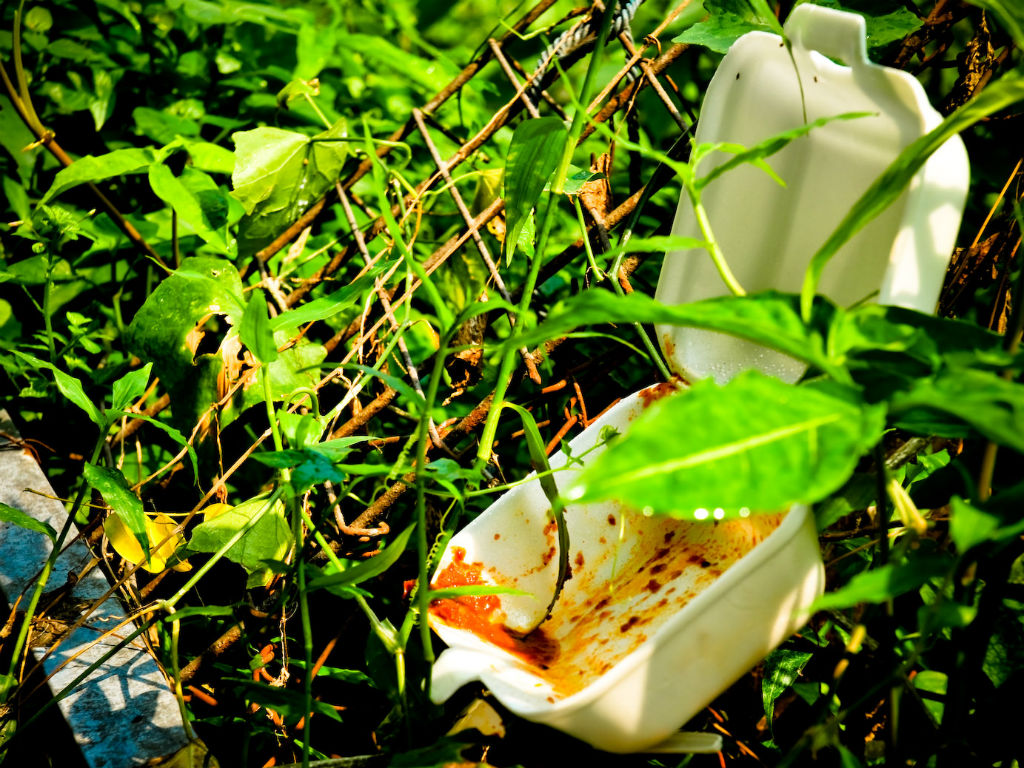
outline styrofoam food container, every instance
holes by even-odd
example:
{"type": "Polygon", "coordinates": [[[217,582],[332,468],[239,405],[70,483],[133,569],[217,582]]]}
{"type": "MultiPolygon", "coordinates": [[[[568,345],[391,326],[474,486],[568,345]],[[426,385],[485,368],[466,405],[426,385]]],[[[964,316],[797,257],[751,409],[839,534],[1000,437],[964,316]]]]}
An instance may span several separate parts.
{"type": "MultiPolygon", "coordinates": [[[[792,59],[777,35],[752,31],[737,41],[720,64],[707,90],[695,136],[696,142],[738,142],[746,147],[819,118],[866,111],[873,116],[831,122],[794,141],[766,161],[787,185],[783,187],[761,170],[747,164],[722,175],[705,187],[703,198],[712,229],[737,280],[749,292],[768,289],[799,293],[806,265],[854,204],[904,147],[937,126],[943,117],[930,105],[921,84],[909,73],[877,65],[867,60],[864,19],[857,15],[804,3],[793,10],[784,26],[792,45],[792,59]]],[[[879,302],[933,313],[960,223],[969,183],[968,159],[962,140],[954,136],[929,158],[903,195],[845,245],[824,269],[818,291],[843,306],[874,297],[879,302]]],[[[711,376],[721,382],[752,366],[784,380],[795,381],[806,368],[800,361],[736,338],[704,330],[657,327],[659,339],[675,370],[689,380],[711,376]]],[[[655,297],[667,304],[681,304],[728,293],[705,250],[694,249],[667,253],[655,297]]],[[[684,194],[678,206],[672,234],[701,238],[691,206],[684,194]]],[[[700,176],[732,155],[718,151],[699,164],[700,176]]]]}
{"type": "MultiPolygon", "coordinates": [[[[745,519],[722,522],[682,521],[630,512],[613,502],[568,507],[565,512],[571,545],[572,573],[552,614],[534,639],[542,652],[531,662],[470,631],[451,625],[432,610],[430,624],[448,647],[435,662],[430,697],[440,704],[468,681],[481,680],[505,707],[525,719],[545,723],[611,752],[641,751],[657,746],[804,622],[808,605],[823,591],[823,570],[812,514],[802,505],[780,515],[752,515],[745,519]],[[545,653],[554,643],[560,652],[552,661],[545,653]]],[[[548,518],[549,506],[538,481],[533,480],[506,493],[450,541],[436,572],[441,575],[456,559],[479,565],[480,581],[528,591],[535,597],[500,596],[501,609],[512,626],[528,626],[542,617],[557,576],[556,533],[548,518]]],[[[624,431],[652,397],[663,395],[666,385],[657,385],[622,400],[569,443],[575,456],[594,446],[605,425],[624,431]]],[[[567,483],[578,468],[572,466],[554,474],[560,487],[567,483]]],[[[561,452],[550,462],[554,468],[566,466],[561,452]]]]}
{"type": "MultiPolygon", "coordinates": [[[[428,620],[448,646],[433,667],[431,698],[440,704],[466,682],[480,679],[509,710],[529,720],[543,722],[612,752],[653,750],[806,620],[808,607],[823,589],[823,568],[812,515],[807,507],[716,523],[711,509],[703,522],[648,517],[611,502],[566,508],[573,573],[547,622],[523,644],[501,627],[534,627],[543,616],[558,574],[556,535],[539,482],[533,480],[506,493],[449,542],[433,583],[490,583],[521,589],[534,595],[476,598],[474,612],[499,620],[478,633],[460,627],[458,603],[438,603],[428,620]]],[[[785,27],[792,44],[792,60],[778,36],[757,32],[741,37],[723,60],[709,88],[697,130],[697,141],[756,142],[810,120],[855,111],[871,111],[874,116],[830,123],[793,142],[769,161],[788,186],[781,188],[760,170],[742,166],[708,185],[703,201],[730,265],[747,290],[799,290],[806,263],[862,193],[908,143],[937,125],[940,119],[914,78],[867,61],[862,17],[803,4],[793,11],[785,27]],[[805,92],[802,101],[793,59],[805,92]]],[[[933,154],[901,199],[847,244],[825,270],[820,290],[842,305],[870,298],[880,285],[877,301],[932,311],[960,221],[968,180],[966,153],[958,137],[933,154]]],[[[659,340],[674,370],[689,379],[711,376],[720,382],[753,367],[793,382],[805,369],[799,361],[731,337],[687,328],[658,327],[659,340]]],[[[724,293],[723,285],[706,252],[668,253],[656,297],[674,305],[724,293]]],[[[569,443],[574,457],[595,446],[605,425],[624,431],[648,401],[672,388],[663,384],[643,390],[621,401],[569,443]]],[[[682,200],[673,232],[698,236],[689,203],[682,200]]],[[[682,750],[700,748],[698,734],[673,744],[682,750]]],[[[555,476],[562,487],[578,468],[567,467],[555,476]]],[[[551,466],[566,467],[560,453],[551,466]]]]}

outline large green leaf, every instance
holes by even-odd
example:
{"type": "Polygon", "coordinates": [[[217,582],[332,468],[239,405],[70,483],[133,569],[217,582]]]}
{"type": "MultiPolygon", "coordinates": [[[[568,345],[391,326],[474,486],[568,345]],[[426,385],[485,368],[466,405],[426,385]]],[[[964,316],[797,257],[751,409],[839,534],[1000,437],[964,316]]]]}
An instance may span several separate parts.
{"type": "Polygon", "coordinates": [[[511,261],[521,232],[526,224],[532,210],[538,203],[544,188],[561,158],[567,134],[564,122],[554,117],[528,119],[518,125],[511,140],[506,161],[504,181],[507,230],[504,241],[506,260],[511,261]]]}
{"type": "Polygon", "coordinates": [[[893,395],[890,410],[899,426],[922,434],[955,437],[968,435],[971,430],[999,444],[1008,446],[1019,452],[1024,452],[1024,385],[1004,379],[996,373],[974,369],[953,367],[944,369],[936,376],[917,380],[911,383],[908,390],[893,395]]]}
{"type": "Polygon", "coordinates": [[[827,593],[816,600],[812,607],[816,610],[848,608],[862,603],[881,603],[916,589],[932,579],[947,574],[953,562],[947,557],[940,555],[917,555],[903,563],[889,563],[881,567],[862,572],[853,577],[847,585],[835,592],[827,593]]]}
{"type": "Polygon", "coordinates": [[[634,508],[683,517],[707,518],[711,509],[721,518],[753,511],[778,511],[798,502],[809,503],[820,500],[844,484],[856,466],[858,459],[880,439],[884,426],[884,409],[858,403],[855,394],[841,389],[790,385],[750,370],[721,388],[710,381],[701,381],[688,391],[657,401],[581,473],[564,495],[573,503],[615,498],[634,508]]]}
{"type": "Polygon", "coordinates": [[[675,38],[673,42],[704,46],[718,53],[725,53],[737,39],[748,32],[757,30],[771,32],[779,24],[772,15],[762,16],[748,0],[704,0],[703,7],[709,14],[707,19],[692,26],[675,38]]]}
{"type": "Polygon", "coordinates": [[[824,298],[817,299],[811,324],[801,322],[797,297],[773,292],[767,292],[743,297],[723,296],[683,305],[668,306],[640,293],[617,296],[606,291],[590,290],[556,306],[542,324],[520,337],[516,342],[529,347],[566,334],[580,326],[601,323],[626,323],[638,322],[685,326],[718,331],[749,340],[791,355],[843,380],[848,376],[827,354],[824,339],[839,310],[824,298]]]}
{"type": "MultiPolygon", "coordinates": [[[[277,499],[270,509],[262,513],[262,517],[224,554],[227,558],[245,568],[249,575],[247,582],[248,587],[267,586],[273,573],[271,566],[285,557],[291,548],[293,540],[291,530],[285,514],[285,504],[277,499]]],[[[193,530],[188,549],[198,552],[216,552],[237,533],[251,523],[267,504],[267,497],[259,497],[247,501],[199,525],[193,530]]]]}
{"type": "Polygon", "coordinates": [[[154,193],[173,208],[185,228],[185,235],[189,229],[220,252],[228,255],[231,251],[231,243],[227,231],[229,203],[226,194],[211,177],[202,171],[186,167],[180,176],[176,176],[166,164],[154,163],[149,169],[148,178],[154,193]]]}
{"type": "Polygon", "coordinates": [[[99,491],[104,500],[140,544],[148,562],[149,558],[149,538],[146,528],[145,514],[142,503],[131,490],[125,478],[119,470],[108,469],[88,463],[83,466],[83,476],[88,484],[99,491]]]}
{"type": "Polygon", "coordinates": [[[262,127],[233,134],[236,160],[232,176],[233,194],[242,204],[247,214],[240,223],[239,246],[243,254],[251,253],[271,241],[332,187],[338,178],[347,153],[345,141],[346,127],[345,121],[340,121],[329,129],[311,138],[303,134],[270,127],[262,127]]]}
{"type": "Polygon", "coordinates": [[[812,652],[794,650],[785,648],[780,648],[771,652],[763,661],[764,675],[762,679],[762,696],[764,711],[768,725],[771,727],[774,717],[774,705],[779,696],[795,682],[803,668],[813,656],[812,652]]]}
{"type": "Polygon", "coordinates": [[[235,267],[225,260],[208,257],[191,257],[184,260],[178,271],[161,282],[137,312],[128,329],[128,345],[130,350],[144,360],[153,360],[155,371],[165,386],[172,387],[192,374],[193,350],[187,341],[200,320],[209,316],[239,317],[243,306],[241,281],[235,267]]]}
{"type": "Polygon", "coordinates": [[[44,205],[58,195],[76,186],[89,182],[94,182],[125,175],[141,173],[147,170],[154,161],[154,152],[148,148],[128,148],[115,150],[100,156],[85,156],[58,172],[50,188],[39,201],[38,205],[44,205]]]}

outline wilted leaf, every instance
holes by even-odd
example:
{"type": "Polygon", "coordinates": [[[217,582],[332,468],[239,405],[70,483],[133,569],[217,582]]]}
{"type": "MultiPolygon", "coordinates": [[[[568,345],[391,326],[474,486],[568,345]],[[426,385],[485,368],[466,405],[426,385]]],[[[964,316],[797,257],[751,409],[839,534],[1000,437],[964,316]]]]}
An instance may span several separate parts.
{"type": "MultiPolygon", "coordinates": [[[[173,533],[178,523],[166,515],[159,513],[152,517],[146,516],[144,520],[149,552],[149,560],[138,541],[125,525],[121,518],[115,515],[109,516],[104,520],[103,527],[106,535],[115,551],[125,560],[134,564],[142,563],[142,568],[152,573],[158,573],[166,569],[168,562],[185,539],[180,533],[173,533]]],[[[174,566],[175,570],[189,570],[190,566],[185,562],[181,562],[174,566]]]]}
{"type": "Polygon", "coordinates": [[[146,517],[143,511],[142,503],[134,494],[120,471],[100,467],[87,462],[83,468],[83,474],[87,483],[97,490],[141,547],[141,556],[149,556],[149,540],[146,528],[146,517]]]}

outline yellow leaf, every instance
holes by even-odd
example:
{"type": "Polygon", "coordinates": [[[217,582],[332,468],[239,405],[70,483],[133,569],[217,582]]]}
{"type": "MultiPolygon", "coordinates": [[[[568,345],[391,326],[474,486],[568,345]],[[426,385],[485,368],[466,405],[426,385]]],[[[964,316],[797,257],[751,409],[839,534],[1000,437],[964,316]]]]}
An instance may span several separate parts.
{"type": "MultiPolygon", "coordinates": [[[[103,523],[104,531],[115,551],[125,560],[134,564],[142,563],[143,570],[155,573],[165,570],[168,560],[183,542],[181,533],[172,534],[178,523],[166,515],[159,513],[152,517],[146,516],[145,523],[150,549],[150,561],[145,563],[142,547],[118,516],[112,515],[106,518],[103,523]]],[[[179,563],[174,566],[176,570],[187,570],[191,567],[186,563],[179,563]]]]}
{"type": "Polygon", "coordinates": [[[206,506],[202,511],[205,522],[219,516],[232,509],[233,505],[222,503],[216,503],[206,506]]]}

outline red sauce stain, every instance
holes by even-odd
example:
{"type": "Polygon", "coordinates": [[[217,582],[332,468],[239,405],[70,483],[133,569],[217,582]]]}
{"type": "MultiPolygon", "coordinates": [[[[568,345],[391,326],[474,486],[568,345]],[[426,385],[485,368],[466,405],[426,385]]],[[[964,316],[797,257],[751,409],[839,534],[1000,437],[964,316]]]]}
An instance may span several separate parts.
{"type": "Polygon", "coordinates": [[[543,554],[541,559],[544,566],[548,565],[557,553],[556,547],[552,546],[543,554]]]}
{"type": "Polygon", "coordinates": [[[606,544],[606,538],[602,536],[602,537],[599,538],[599,543],[604,544],[606,544]]]}
{"type": "Polygon", "coordinates": [[[557,530],[557,524],[555,520],[551,520],[543,527],[543,535],[548,536],[557,530]]]}
{"type": "Polygon", "coordinates": [[[662,585],[658,581],[651,579],[646,586],[646,590],[650,592],[655,593],[661,589],[662,585]]]}
{"type": "Polygon", "coordinates": [[[681,570],[673,570],[669,575],[668,580],[673,581],[681,575],[683,571],[681,570]]]}
{"type": "Polygon", "coordinates": [[[493,538],[495,541],[500,540],[501,536],[501,534],[499,533],[495,533],[493,537],[493,538]]]}
{"type": "Polygon", "coordinates": [[[664,542],[667,544],[672,542],[674,538],[674,531],[669,531],[664,534],[664,542]]]}
{"type": "Polygon", "coordinates": [[[665,559],[671,552],[671,548],[665,547],[657,550],[651,559],[654,561],[665,559]]]}
{"type": "Polygon", "coordinates": [[[582,569],[584,565],[584,556],[582,551],[579,551],[575,558],[575,564],[578,568],[582,569]]]}
{"type": "Polygon", "coordinates": [[[616,525],[617,521],[614,515],[610,514],[609,513],[607,520],[609,525],[613,526],[616,525]]]}
{"type": "Polygon", "coordinates": [[[642,401],[642,406],[645,410],[654,402],[676,392],[678,388],[674,382],[662,382],[639,392],[639,396],[642,401]]]}
{"type": "MultiPolygon", "coordinates": [[[[513,654],[542,669],[548,669],[558,656],[559,648],[557,642],[538,629],[523,638],[514,634],[502,623],[501,603],[499,597],[494,595],[485,595],[436,600],[431,603],[430,612],[450,626],[469,631],[486,641],[513,654]]],[[[484,584],[482,563],[465,563],[465,549],[455,546],[451,562],[436,578],[432,586],[436,589],[451,587],[484,584]]]]}
{"type": "Polygon", "coordinates": [[[649,571],[652,575],[660,573],[666,569],[666,564],[662,563],[656,563],[650,567],[649,571]]]}
{"type": "Polygon", "coordinates": [[[656,605],[657,608],[664,608],[668,603],[668,599],[666,598],[662,598],[656,605]]]}
{"type": "Polygon", "coordinates": [[[640,617],[636,616],[632,616],[624,623],[619,628],[621,633],[626,633],[633,627],[641,621],[640,617]]]}
{"type": "Polygon", "coordinates": [[[609,597],[605,596],[594,606],[594,610],[596,611],[600,610],[606,606],[607,606],[610,601],[609,597]]]}

